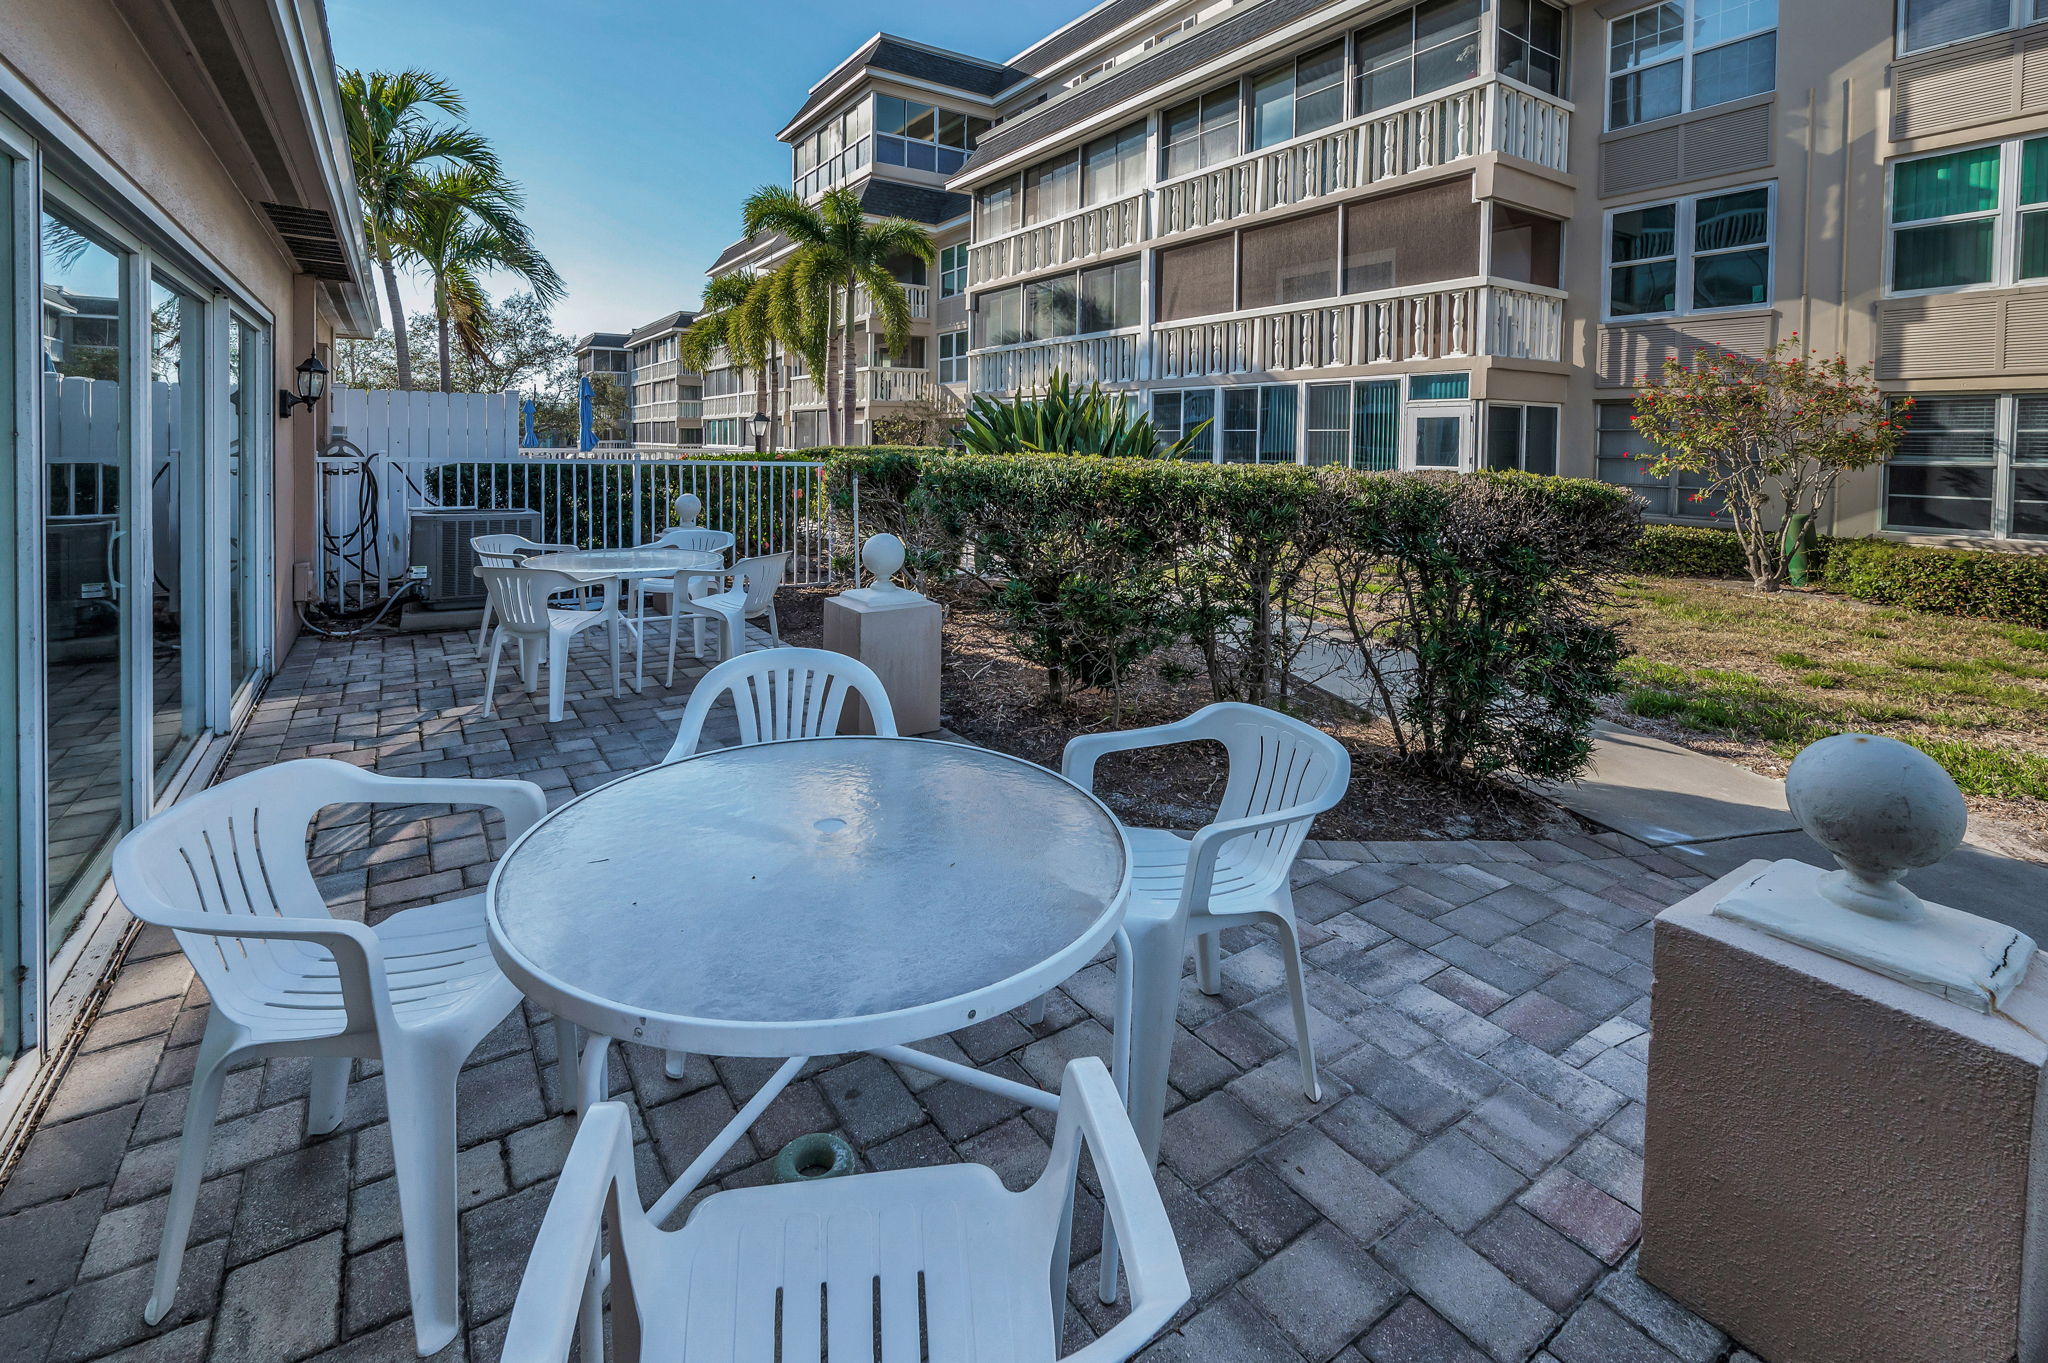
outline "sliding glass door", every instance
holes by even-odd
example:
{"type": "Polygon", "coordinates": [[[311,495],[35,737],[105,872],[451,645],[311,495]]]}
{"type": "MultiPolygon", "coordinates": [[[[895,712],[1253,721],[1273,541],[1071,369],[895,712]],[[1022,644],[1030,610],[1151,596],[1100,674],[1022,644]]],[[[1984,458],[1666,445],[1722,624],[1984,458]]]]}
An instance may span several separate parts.
{"type": "Polygon", "coordinates": [[[126,680],[134,612],[149,609],[150,592],[124,579],[133,507],[127,479],[134,379],[129,355],[135,309],[124,252],[83,222],[47,201],[41,218],[44,508],[44,743],[46,942],[54,953],[97,888],[106,856],[129,817],[126,680]]]}
{"type": "Polygon", "coordinates": [[[205,413],[206,305],[197,297],[157,274],[150,290],[148,438],[144,445],[150,468],[148,493],[150,586],[145,607],[150,611],[153,790],[162,791],[170,784],[207,726],[205,603],[207,545],[204,533],[207,449],[205,413]]]}

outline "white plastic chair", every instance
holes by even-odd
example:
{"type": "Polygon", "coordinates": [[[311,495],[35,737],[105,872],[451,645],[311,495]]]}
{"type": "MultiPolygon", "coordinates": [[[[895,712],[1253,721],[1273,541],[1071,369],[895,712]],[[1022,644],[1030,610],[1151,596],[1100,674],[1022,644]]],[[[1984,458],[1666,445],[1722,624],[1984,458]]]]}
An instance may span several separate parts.
{"type": "MultiPolygon", "coordinates": [[[[1217,938],[1226,929],[1250,923],[1268,923],[1278,930],[1296,1029],[1303,1089],[1312,1102],[1321,1100],[1288,873],[1316,815],[1340,803],[1350,779],[1350,754],[1335,738],[1299,721],[1258,706],[1223,701],[1170,725],[1121,732],[1084,735],[1071,740],[1063,753],[1062,774],[1085,789],[1092,789],[1096,761],[1110,753],[1202,741],[1218,742],[1227,750],[1228,774],[1215,821],[1189,837],[1172,831],[1124,826],[1134,861],[1129,906],[1119,936],[1118,994],[1114,1040],[1118,1077],[1132,1094],[1163,1086],[1172,1048],[1172,1023],[1190,935],[1195,938],[1198,986],[1209,995],[1221,991],[1217,938]]],[[[1139,1137],[1147,1150],[1157,1153],[1159,1114],[1146,1111],[1138,1114],[1139,1137]]],[[[1106,1238],[1101,1297],[1114,1301],[1115,1246],[1106,1238]]],[[[1043,999],[1032,1010],[1042,1018],[1043,999]]]]}
{"type": "Polygon", "coordinates": [[[602,1226],[610,1255],[611,1340],[616,1363],[674,1363],[701,1358],[743,1363],[887,1363],[925,1358],[950,1363],[1053,1363],[1059,1356],[1071,1198],[1084,1139],[1100,1182],[1107,1218],[1127,1248],[1133,1303],[1129,1316],[1069,1357],[1070,1363],[1122,1363],[1143,1348],[1191,1297],[1183,1264],[1150,1167],[1099,1059],[1085,1056],[1065,1068],[1051,1153],[1037,1182],[1012,1194],[989,1168],[974,1164],[944,1165],[718,1192],[697,1205],[682,1228],[666,1232],[641,1209],[627,1108],[616,1102],[597,1103],[583,1119],[528,1262],[501,1354],[506,1363],[558,1363],[567,1358],[602,1226]]]}
{"type": "MultiPolygon", "coordinates": [[[[567,544],[549,544],[532,541],[514,533],[500,533],[473,537],[470,542],[478,567],[515,567],[525,558],[541,553],[574,552],[578,546],[567,544]]],[[[476,656],[482,658],[488,643],[494,610],[487,592],[477,639],[476,656]]]]}
{"type": "MultiPolygon", "coordinates": [[[[736,586],[729,590],[693,600],[679,594],[675,601],[675,609],[720,621],[724,626],[721,659],[736,657],[746,651],[745,621],[766,616],[770,638],[780,645],[774,598],[788,568],[789,552],[743,559],[730,572],[736,586]]],[[[672,686],[675,640],[673,629],[669,641],[668,684],[672,686]]]]}
{"type": "MultiPolygon", "coordinates": [[[[860,660],[828,650],[784,646],[741,655],[716,665],[692,690],[675,740],[663,761],[673,762],[696,754],[710,713],[720,699],[729,695],[740,726],[739,746],[837,733],[847,696],[858,693],[867,706],[877,735],[894,737],[897,733],[892,706],[881,679],[860,660]]],[[[670,1078],[684,1078],[688,1058],[681,1052],[667,1052],[664,1069],[670,1078]]]]}
{"type": "Polygon", "coordinates": [[[287,1054],[313,1057],[306,1121],[309,1137],[332,1132],[342,1120],[352,1059],[381,1058],[417,1345],[423,1356],[444,1347],[459,1329],[455,1086],[465,1057],[520,1001],[519,991],[498,971],[487,941],[483,895],[400,911],[373,927],[331,917],[307,861],[307,830],[321,808],[352,803],[484,805],[502,811],[508,838],[517,836],[546,813],[543,790],[524,781],[393,778],[327,758],[282,762],[194,795],[141,824],[122,840],[112,857],[112,877],[124,906],[142,921],[173,929],[212,1003],[197,1058],[145,1321],[158,1323],[172,1304],[225,1076],[245,1058],[287,1054]]]}
{"type": "Polygon", "coordinates": [[[547,570],[516,567],[478,567],[475,574],[484,581],[499,620],[492,633],[482,714],[492,715],[497,675],[504,644],[510,639],[518,644],[520,680],[527,691],[534,689],[542,646],[547,650],[549,719],[553,723],[563,719],[568,647],[576,634],[601,625],[607,627],[615,698],[623,689],[620,655],[620,618],[615,587],[607,583],[603,607],[599,612],[551,606],[550,598],[581,589],[585,584],[568,575],[547,570]]]}
{"type": "MultiPolygon", "coordinates": [[[[669,684],[673,684],[673,642],[683,614],[678,604],[681,598],[691,594],[708,595],[698,587],[713,580],[716,575],[680,573],[673,578],[636,581],[635,615],[644,625],[646,596],[667,594],[669,598],[670,636],[672,640],[669,684]]],[[[684,551],[726,554],[735,548],[736,538],[732,532],[693,526],[671,528],[640,548],[671,548],[684,551]]],[[[701,657],[703,615],[693,617],[693,652],[701,657]]]]}
{"type": "Polygon", "coordinates": [[[676,761],[696,754],[704,725],[718,699],[730,695],[740,725],[739,746],[837,733],[846,698],[857,693],[867,705],[877,735],[897,735],[891,702],[879,677],[862,661],[830,650],[786,646],[747,653],[718,664],[694,687],[666,761],[676,761]]]}

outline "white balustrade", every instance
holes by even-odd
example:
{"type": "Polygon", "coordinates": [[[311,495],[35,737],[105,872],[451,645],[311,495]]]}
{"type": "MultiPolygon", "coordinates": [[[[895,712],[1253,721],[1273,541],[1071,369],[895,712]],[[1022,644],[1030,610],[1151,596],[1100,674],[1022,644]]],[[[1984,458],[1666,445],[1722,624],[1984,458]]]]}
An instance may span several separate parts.
{"type": "MultiPolygon", "coordinates": [[[[931,290],[928,285],[902,284],[901,288],[905,294],[911,319],[927,319],[930,315],[931,290]]],[[[854,291],[854,316],[857,320],[869,317],[873,310],[868,290],[863,285],[854,291]]]]}
{"type": "Polygon", "coordinates": [[[866,371],[866,392],[868,400],[875,402],[907,402],[929,398],[932,393],[932,375],[928,370],[881,367],[866,371]]]}
{"type": "Polygon", "coordinates": [[[981,352],[972,356],[975,392],[1028,392],[1043,389],[1055,373],[1062,373],[1080,386],[1099,382],[1108,385],[1135,382],[1138,378],[1138,338],[1131,333],[1084,339],[1042,342],[981,352]]]}
{"type": "Polygon", "coordinates": [[[970,250],[969,275],[978,287],[1006,278],[1082,261],[1139,244],[1146,238],[1146,192],[1141,192],[976,245],[970,250]]]}

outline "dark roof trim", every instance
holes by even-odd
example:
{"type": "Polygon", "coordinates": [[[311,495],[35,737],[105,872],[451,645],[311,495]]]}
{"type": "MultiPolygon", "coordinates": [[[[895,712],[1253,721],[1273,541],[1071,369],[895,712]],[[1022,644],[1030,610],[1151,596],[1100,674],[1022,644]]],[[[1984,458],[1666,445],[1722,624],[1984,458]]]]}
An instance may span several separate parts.
{"type": "Polygon", "coordinates": [[[574,349],[580,351],[594,349],[622,349],[628,342],[628,333],[590,333],[581,337],[575,342],[574,349]]]}
{"type": "Polygon", "coordinates": [[[626,342],[629,346],[650,338],[686,327],[695,320],[695,313],[689,310],[678,310],[655,320],[636,329],[627,336],[626,342]]]}
{"type": "Polygon", "coordinates": [[[781,139],[842,97],[860,74],[894,75],[963,92],[988,101],[1032,78],[1029,71],[944,49],[935,48],[879,32],[812,89],[804,103],[777,135],[781,139]]]}
{"type": "Polygon", "coordinates": [[[1011,59],[1011,66],[1042,74],[1148,11],[1161,5],[1164,0],[1106,0],[1011,59]]]}
{"type": "Polygon", "coordinates": [[[742,238],[725,248],[706,271],[708,275],[717,275],[733,264],[753,256],[765,254],[773,255],[789,244],[788,239],[778,232],[762,238],[742,238]]]}
{"type": "Polygon", "coordinates": [[[1140,60],[1096,78],[1062,98],[1015,117],[986,133],[956,180],[972,176],[974,171],[1035,143],[1049,140],[1101,113],[1265,37],[1304,16],[1330,7],[1329,0],[1265,0],[1209,26],[1192,30],[1173,44],[1161,46],[1140,60]]]}

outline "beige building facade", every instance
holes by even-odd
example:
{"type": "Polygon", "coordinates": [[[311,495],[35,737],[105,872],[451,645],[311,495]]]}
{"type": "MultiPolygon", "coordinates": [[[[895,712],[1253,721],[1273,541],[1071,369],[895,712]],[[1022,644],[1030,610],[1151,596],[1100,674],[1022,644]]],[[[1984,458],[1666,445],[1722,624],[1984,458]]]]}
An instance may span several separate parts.
{"type": "Polygon", "coordinates": [[[336,335],[371,335],[376,325],[323,10],[318,0],[0,0],[0,318],[0,393],[11,476],[0,492],[0,634],[12,641],[0,682],[13,721],[0,737],[0,1088],[0,1130],[33,1094],[53,1052],[62,1050],[128,920],[112,910],[106,859],[123,830],[205,781],[300,626],[296,606],[312,593],[316,412],[282,397],[300,390],[302,363],[327,360],[336,335]]]}
{"type": "MultiPolygon", "coordinates": [[[[1627,421],[1634,392],[1670,358],[1718,345],[1753,353],[1786,339],[1872,367],[1885,390],[1917,400],[1914,429],[1898,459],[1843,486],[1830,531],[2025,550],[2048,538],[2048,0],[1687,0],[1683,3],[1522,0],[1109,0],[1002,64],[879,36],[820,85],[786,130],[799,191],[890,181],[967,197],[968,215],[931,223],[943,256],[919,330],[933,390],[1000,395],[1039,388],[1055,371],[1133,393],[1170,436],[1202,425],[1207,457],[1385,468],[1516,467],[1630,484],[1659,518],[1712,523],[1714,508],[1685,480],[1651,480],[1627,421]],[[948,173],[943,136],[908,163],[901,104],[959,112],[966,158],[948,173]]],[[[786,442],[822,443],[801,378],[786,442]]],[[[774,263],[778,243],[737,243],[713,270],[774,263]]]]}

